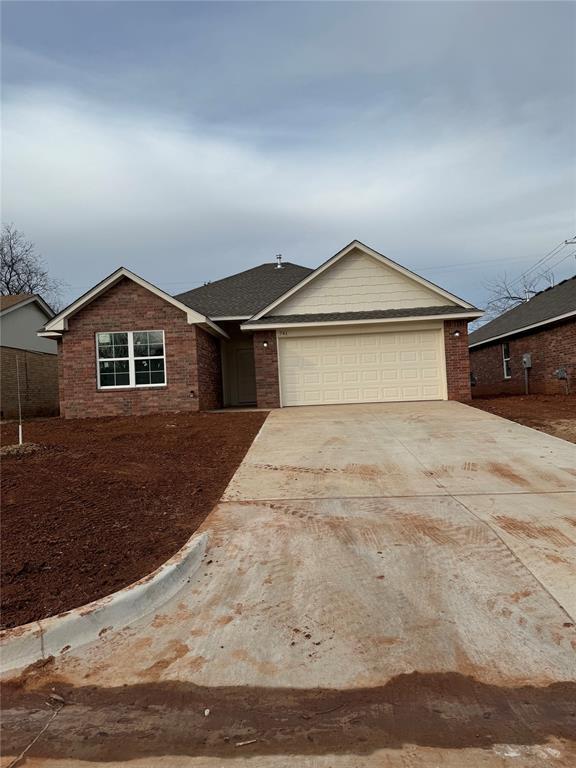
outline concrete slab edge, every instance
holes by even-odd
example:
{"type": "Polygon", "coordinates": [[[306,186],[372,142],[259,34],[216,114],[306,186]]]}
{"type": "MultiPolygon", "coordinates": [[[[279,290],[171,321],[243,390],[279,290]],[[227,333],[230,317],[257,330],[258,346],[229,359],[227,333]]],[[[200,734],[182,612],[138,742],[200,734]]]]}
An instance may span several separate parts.
{"type": "Polygon", "coordinates": [[[208,534],[205,532],[199,535],[195,534],[175,555],[150,574],[123,589],[85,605],[45,619],[5,630],[0,633],[0,674],[4,674],[50,656],[56,656],[96,640],[110,631],[120,629],[141,618],[156,611],[179,591],[199,567],[207,546],[208,534]]]}

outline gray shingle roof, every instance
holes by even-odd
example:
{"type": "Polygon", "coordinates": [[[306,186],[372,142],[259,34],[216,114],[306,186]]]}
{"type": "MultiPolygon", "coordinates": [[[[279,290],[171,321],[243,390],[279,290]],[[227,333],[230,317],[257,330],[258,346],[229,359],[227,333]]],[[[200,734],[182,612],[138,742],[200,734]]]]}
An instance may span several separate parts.
{"type": "Polygon", "coordinates": [[[188,306],[212,318],[233,316],[250,317],[279,297],[306,277],[312,269],[288,262],[284,262],[280,270],[275,263],[267,263],[177,295],[174,297],[188,306]]]}
{"type": "Polygon", "coordinates": [[[355,320],[365,320],[412,317],[438,315],[463,314],[479,311],[473,308],[467,309],[460,306],[447,305],[428,307],[348,312],[321,313],[292,315],[282,315],[266,316],[245,325],[296,323],[333,322],[355,320]]]}
{"type": "Polygon", "coordinates": [[[508,311],[471,333],[469,337],[470,346],[498,337],[503,337],[512,335],[529,326],[540,323],[553,322],[555,318],[571,312],[576,312],[576,275],[560,283],[537,294],[528,301],[508,311]]]}

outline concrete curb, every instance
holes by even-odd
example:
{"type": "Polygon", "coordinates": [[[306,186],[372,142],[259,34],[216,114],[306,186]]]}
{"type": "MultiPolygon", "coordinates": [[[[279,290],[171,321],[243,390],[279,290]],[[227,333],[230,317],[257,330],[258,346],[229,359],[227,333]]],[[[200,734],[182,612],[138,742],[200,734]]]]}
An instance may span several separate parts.
{"type": "Polygon", "coordinates": [[[125,627],[131,623],[157,610],[179,591],[199,567],[207,545],[208,533],[194,536],[171,558],[152,573],[123,589],[85,605],[49,618],[6,630],[0,633],[0,675],[50,656],[56,656],[102,637],[106,632],[125,627]]]}

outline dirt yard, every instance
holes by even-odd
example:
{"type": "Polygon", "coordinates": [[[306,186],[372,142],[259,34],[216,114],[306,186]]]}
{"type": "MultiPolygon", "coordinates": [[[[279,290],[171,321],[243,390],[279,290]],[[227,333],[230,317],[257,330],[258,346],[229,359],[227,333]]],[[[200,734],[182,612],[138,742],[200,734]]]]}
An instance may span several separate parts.
{"type": "MultiPolygon", "coordinates": [[[[267,415],[263,412],[232,412],[228,413],[174,414],[143,417],[72,420],[52,419],[34,420],[24,425],[24,437],[32,449],[21,454],[2,450],[2,506],[3,516],[1,582],[2,628],[12,627],[64,611],[109,594],[148,574],[175,553],[197,529],[220,497],[267,415]]],[[[2,427],[2,446],[13,444],[18,439],[15,422],[2,427]]]]}
{"type": "Polygon", "coordinates": [[[473,399],[471,405],[494,414],[572,442],[576,443],[576,394],[569,395],[553,395],[507,396],[473,399]]]}

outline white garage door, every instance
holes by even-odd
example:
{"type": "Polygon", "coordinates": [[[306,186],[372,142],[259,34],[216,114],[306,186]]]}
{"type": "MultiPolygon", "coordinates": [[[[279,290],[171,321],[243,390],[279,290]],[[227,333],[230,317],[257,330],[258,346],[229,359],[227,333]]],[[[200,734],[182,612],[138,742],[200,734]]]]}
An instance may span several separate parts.
{"type": "Polygon", "coordinates": [[[445,379],[442,332],[438,330],[422,330],[424,331],[375,333],[279,338],[280,380],[283,405],[300,405],[419,400],[439,400],[445,398],[445,379]]]}

